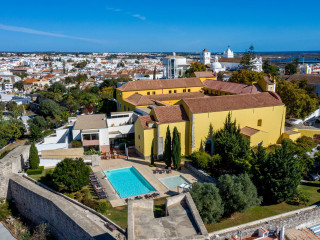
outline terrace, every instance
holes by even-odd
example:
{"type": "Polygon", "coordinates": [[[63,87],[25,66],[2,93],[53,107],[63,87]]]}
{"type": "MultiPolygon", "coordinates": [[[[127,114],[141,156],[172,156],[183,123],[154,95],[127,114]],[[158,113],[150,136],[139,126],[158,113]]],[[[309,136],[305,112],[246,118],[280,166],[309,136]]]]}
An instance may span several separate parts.
{"type": "MultiPolygon", "coordinates": [[[[181,177],[186,180],[187,183],[191,183],[196,182],[201,180],[190,171],[184,167],[179,171],[174,170],[155,173],[156,168],[161,169],[165,167],[164,162],[157,163],[157,167],[149,167],[149,162],[138,158],[130,157],[128,160],[119,158],[115,159],[101,160],[99,166],[93,166],[92,168],[96,175],[99,179],[102,186],[105,190],[108,196],[108,199],[113,207],[117,207],[122,206],[127,204],[128,199],[137,199],[148,198],[148,194],[135,195],[125,198],[121,198],[120,195],[109,179],[105,175],[104,171],[109,171],[117,169],[123,169],[127,168],[134,167],[141,176],[150,184],[157,194],[158,198],[165,197],[175,195],[184,191],[178,187],[170,188],[171,185],[167,186],[163,181],[163,179],[174,177],[181,177]]],[[[152,193],[150,192],[150,198],[152,193]]]]}

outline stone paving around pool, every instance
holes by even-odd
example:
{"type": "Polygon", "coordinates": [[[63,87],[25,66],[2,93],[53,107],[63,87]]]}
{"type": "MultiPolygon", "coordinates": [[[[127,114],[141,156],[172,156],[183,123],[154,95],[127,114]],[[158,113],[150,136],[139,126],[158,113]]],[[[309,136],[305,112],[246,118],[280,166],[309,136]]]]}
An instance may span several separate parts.
{"type": "Polygon", "coordinates": [[[118,159],[100,160],[100,166],[95,166],[91,168],[95,172],[107,194],[112,207],[116,207],[126,205],[125,199],[121,199],[111,184],[108,179],[104,179],[104,171],[117,169],[131,167],[131,166],[135,167],[144,178],[160,193],[160,197],[165,197],[174,195],[178,193],[179,189],[169,189],[158,179],[161,178],[180,175],[187,179],[191,183],[201,181],[187,169],[183,167],[179,172],[174,170],[170,173],[154,174],[153,171],[157,167],[160,168],[166,165],[162,162],[156,162],[156,167],[151,167],[149,167],[150,162],[139,158],[129,158],[129,160],[123,159],[118,159]]]}

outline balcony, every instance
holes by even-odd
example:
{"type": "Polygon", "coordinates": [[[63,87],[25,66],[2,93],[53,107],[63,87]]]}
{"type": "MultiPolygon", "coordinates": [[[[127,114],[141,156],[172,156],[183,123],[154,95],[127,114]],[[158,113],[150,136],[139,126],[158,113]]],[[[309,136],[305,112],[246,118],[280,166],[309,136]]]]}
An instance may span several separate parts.
{"type": "Polygon", "coordinates": [[[84,145],[82,146],[98,146],[99,144],[99,140],[83,140],[82,144],[84,145]]]}

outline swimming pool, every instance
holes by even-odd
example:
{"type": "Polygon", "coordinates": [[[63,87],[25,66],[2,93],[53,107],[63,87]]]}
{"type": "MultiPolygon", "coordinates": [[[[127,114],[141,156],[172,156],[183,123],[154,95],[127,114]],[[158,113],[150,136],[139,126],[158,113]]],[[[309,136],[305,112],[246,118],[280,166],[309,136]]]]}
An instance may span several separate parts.
{"type": "Polygon", "coordinates": [[[182,176],[181,175],[175,176],[163,178],[158,179],[169,189],[176,188],[180,185],[184,183],[185,184],[190,184],[190,182],[182,176]]]}
{"type": "Polygon", "coordinates": [[[144,194],[156,191],[155,190],[151,184],[133,167],[128,167],[130,168],[125,168],[107,171],[103,171],[117,192],[120,196],[120,198],[124,198],[143,194],[144,194]]]}

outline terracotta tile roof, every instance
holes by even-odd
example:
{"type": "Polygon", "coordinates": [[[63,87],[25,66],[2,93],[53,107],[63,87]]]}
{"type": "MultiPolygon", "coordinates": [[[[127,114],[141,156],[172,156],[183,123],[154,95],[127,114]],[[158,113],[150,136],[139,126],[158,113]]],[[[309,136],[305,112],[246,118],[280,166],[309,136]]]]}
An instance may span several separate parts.
{"type": "Polygon", "coordinates": [[[220,63],[223,62],[238,63],[240,63],[241,59],[242,58],[220,58],[219,61],[220,63]]]}
{"type": "Polygon", "coordinates": [[[123,91],[130,91],[149,90],[162,89],[179,88],[198,87],[202,87],[203,85],[199,78],[181,78],[177,79],[172,79],[150,80],[144,80],[130,81],[118,88],[116,89],[123,91]]]}
{"type": "Polygon", "coordinates": [[[138,118],[141,124],[144,129],[149,129],[149,123],[153,123],[155,122],[152,116],[148,115],[144,116],[141,116],[138,118]]]}
{"type": "Polygon", "coordinates": [[[319,85],[320,85],[320,74],[294,74],[287,77],[288,82],[289,81],[300,81],[304,79],[306,79],[308,80],[308,84],[319,85]]]}
{"type": "Polygon", "coordinates": [[[205,98],[185,99],[182,100],[188,107],[192,113],[204,113],[209,112],[228,111],[242,109],[255,108],[284,105],[278,95],[272,92],[261,92],[263,93],[253,94],[234,95],[218,96],[214,96],[205,98]]]}
{"type": "Polygon", "coordinates": [[[169,123],[176,122],[189,121],[188,117],[184,109],[181,105],[171,105],[169,106],[164,106],[154,107],[152,112],[154,112],[154,116],[156,121],[161,124],[162,123],[169,123]]]}
{"type": "Polygon", "coordinates": [[[40,81],[40,79],[28,78],[30,79],[26,79],[25,81],[22,82],[29,84],[27,83],[32,83],[40,81]]]}
{"type": "Polygon", "coordinates": [[[188,98],[197,98],[206,96],[203,93],[199,92],[187,92],[185,93],[178,93],[168,94],[148,95],[143,95],[136,93],[125,99],[123,100],[125,101],[136,106],[143,106],[150,105],[154,104],[154,102],[164,101],[177,100],[188,98]]]}
{"type": "Polygon", "coordinates": [[[259,132],[260,130],[249,127],[245,126],[247,127],[242,128],[240,131],[240,133],[247,136],[251,136],[259,132]]]}
{"type": "Polygon", "coordinates": [[[216,76],[213,72],[207,71],[209,72],[194,72],[195,76],[198,78],[212,78],[216,76]]]}
{"type": "Polygon", "coordinates": [[[230,93],[239,94],[255,94],[263,91],[261,89],[258,85],[249,85],[237,83],[228,82],[213,80],[208,79],[204,81],[205,88],[213,90],[217,90],[230,93]]]}

